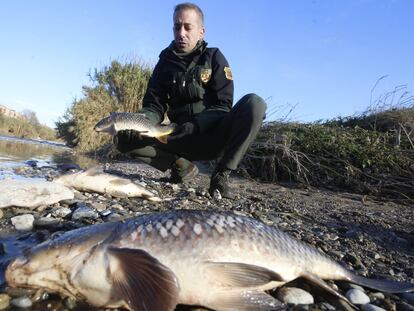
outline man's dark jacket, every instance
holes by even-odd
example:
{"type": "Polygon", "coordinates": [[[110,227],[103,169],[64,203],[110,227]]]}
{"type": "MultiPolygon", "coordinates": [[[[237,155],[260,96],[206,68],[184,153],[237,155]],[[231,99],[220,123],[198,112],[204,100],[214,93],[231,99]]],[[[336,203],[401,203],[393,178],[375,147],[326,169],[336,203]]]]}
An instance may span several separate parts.
{"type": "Polygon", "coordinates": [[[171,121],[180,124],[190,121],[197,125],[200,133],[203,133],[215,125],[218,120],[232,108],[234,88],[229,64],[218,48],[207,48],[207,43],[202,40],[191,53],[179,53],[174,50],[174,42],[167,48],[160,53],[159,60],[155,67],[147,88],[143,101],[143,107],[140,112],[145,113],[147,117],[155,122],[160,123],[164,118],[165,111],[171,121]]]}

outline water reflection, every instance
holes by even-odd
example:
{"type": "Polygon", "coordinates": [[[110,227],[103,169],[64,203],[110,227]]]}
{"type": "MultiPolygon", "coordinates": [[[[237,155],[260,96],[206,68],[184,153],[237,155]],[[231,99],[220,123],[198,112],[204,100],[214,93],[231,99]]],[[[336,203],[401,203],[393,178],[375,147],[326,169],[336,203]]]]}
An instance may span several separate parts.
{"type": "Polygon", "coordinates": [[[97,164],[96,159],[75,154],[71,149],[60,143],[45,141],[40,141],[10,137],[0,136],[0,178],[9,175],[13,175],[13,168],[27,164],[24,163],[29,160],[35,160],[38,167],[56,167],[57,164],[78,164],[81,168],[86,169],[97,164]]]}

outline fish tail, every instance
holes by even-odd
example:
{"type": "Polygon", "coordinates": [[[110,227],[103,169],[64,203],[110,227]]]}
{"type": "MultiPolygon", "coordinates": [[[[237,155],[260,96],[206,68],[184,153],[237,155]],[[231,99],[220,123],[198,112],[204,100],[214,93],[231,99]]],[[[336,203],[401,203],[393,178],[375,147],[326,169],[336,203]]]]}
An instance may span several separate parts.
{"type": "Polygon", "coordinates": [[[356,275],[352,275],[349,279],[350,282],[373,289],[388,293],[399,293],[414,292],[414,284],[412,283],[400,282],[388,280],[376,279],[370,279],[360,276],[356,275]]]}

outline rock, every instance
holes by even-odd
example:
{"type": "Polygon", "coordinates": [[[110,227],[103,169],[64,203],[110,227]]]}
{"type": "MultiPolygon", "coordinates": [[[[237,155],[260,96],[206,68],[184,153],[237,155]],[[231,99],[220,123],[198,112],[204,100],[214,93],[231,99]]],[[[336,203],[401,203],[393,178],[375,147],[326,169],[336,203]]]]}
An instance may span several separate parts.
{"type": "MultiPolygon", "coordinates": [[[[59,202],[63,205],[71,206],[77,204],[78,202],[82,202],[83,201],[75,198],[74,199],[64,200],[63,200],[59,202]]],[[[76,191],[74,196],[76,197],[76,191]]]]}
{"type": "Polygon", "coordinates": [[[105,210],[101,212],[101,216],[105,217],[111,214],[113,212],[110,210],[105,210]]]}
{"type": "Polygon", "coordinates": [[[97,210],[98,212],[102,212],[102,211],[106,210],[106,205],[102,203],[96,202],[92,202],[91,204],[93,208],[97,210]]]}
{"type": "Polygon", "coordinates": [[[108,216],[107,214],[106,221],[111,222],[117,221],[125,218],[125,216],[123,216],[117,213],[110,213],[108,216]]]}
{"type": "Polygon", "coordinates": [[[15,298],[11,300],[11,304],[16,307],[21,308],[28,308],[32,306],[32,302],[29,297],[24,296],[23,297],[15,298]]]}
{"type": "Polygon", "coordinates": [[[213,194],[213,199],[216,200],[222,200],[222,196],[219,190],[216,189],[213,194]]]}
{"type": "Polygon", "coordinates": [[[38,302],[46,300],[50,297],[49,293],[43,290],[44,289],[40,289],[36,291],[36,292],[33,296],[31,300],[33,301],[31,302],[38,302]]]}
{"type": "Polygon", "coordinates": [[[73,170],[79,170],[81,169],[79,165],[78,164],[70,163],[65,163],[61,164],[57,164],[57,169],[61,170],[63,172],[67,172],[73,170]]]}
{"type": "Polygon", "coordinates": [[[4,310],[8,308],[10,304],[10,300],[11,300],[10,296],[6,294],[0,294],[0,310],[4,310]]]}
{"type": "Polygon", "coordinates": [[[52,217],[40,217],[34,221],[34,225],[35,227],[44,228],[53,228],[60,223],[60,220],[57,219],[52,217]]]}
{"type": "Polygon", "coordinates": [[[70,208],[65,207],[61,207],[52,211],[52,215],[56,217],[63,218],[67,216],[72,212],[70,208]]]}
{"type": "Polygon", "coordinates": [[[351,302],[352,303],[358,305],[362,305],[370,303],[370,299],[364,292],[359,289],[351,289],[347,291],[345,295],[351,302]]]}
{"type": "Polygon", "coordinates": [[[336,309],[336,307],[332,306],[332,305],[326,302],[322,302],[324,303],[321,303],[321,309],[324,310],[331,311],[335,311],[336,309]]]}
{"type": "Polygon", "coordinates": [[[361,261],[355,254],[351,253],[347,253],[344,257],[344,261],[345,260],[349,262],[354,266],[357,268],[359,268],[363,266],[362,262],[361,261]]]}
{"type": "Polygon", "coordinates": [[[63,303],[64,307],[70,310],[74,309],[77,305],[77,303],[76,299],[70,297],[66,297],[63,301],[63,303]]]}
{"type": "Polygon", "coordinates": [[[314,300],[313,296],[304,290],[299,288],[291,287],[283,287],[278,291],[277,295],[277,299],[287,304],[293,304],[295,305],[302,304],[306,305],[315,303],[314,302],[314,300]]]}
{"type": "Polygon", "coordinates": [[[75,210],[72,215],[72,220],[78,220],[86,218],[97,219],[99,216],[98,212],[91,208],[86,206],[87,205],[82,205],[75,210]]]}
{"type": "Polygon", "coordinates": [[[74,191],[74,198],[78,200],[82,200],[80,201],[86,200],[89,195],[90,197],[90,194],[85,194],[85,195],[78,191],[74,191]]]}
{"type": "Polygon", "coordinates": [[[371,300],[372,301],[379,300],[383,300],[385,299],[385,295],[384,294],[380,292],[375,292],[377,293],[373,293],[369,294],[369,296],[371,300]]]}
{"type": "Polygon", "coordinates": [[[32,214],[25,214],[17,216],[11,218],[11,222],[16,229],[20,231],[29,231],[33,229],[34,217],[32,214]]]}
{"type": "Polygon", "coordinates": [[[124,209],[122,205],[117,203],[115,205],[114,203],[111,207],[111,209],[116,209],[123,210],[124,209]]]}
{"type": "Polygon", "coordinates": [[[386,311],[386,310],[382,308],[372,304],[365,304],[361,306],[361,309],[364,311],[386,311]]]}
{"type": "Polygon", "coordinates": [[[37,165],[38,161],[36,160],[27,160],[25,163],[29,166],[33,168],[37,167],[37,165]]]}
{"type": "Polygon", "coordinates": [[[35,208],[42,205],[50,205],[66,199],[72,199],[74,196],[73,191],[62,185],[52,182],[33,180],[13,180],[5,179],[0,181],[0,189],[3,189],[0,193],[0,208],[12,206],[35,208]]]}

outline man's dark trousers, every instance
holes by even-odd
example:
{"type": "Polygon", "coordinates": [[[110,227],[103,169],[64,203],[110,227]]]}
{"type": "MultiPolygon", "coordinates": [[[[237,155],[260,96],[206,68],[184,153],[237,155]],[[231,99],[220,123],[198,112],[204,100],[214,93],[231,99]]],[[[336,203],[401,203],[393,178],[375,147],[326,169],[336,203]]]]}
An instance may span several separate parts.
{"type": "Polygon", "coordinates": [[[258,133],[264,118],[266,109],[266,104],[262,98],[254,94],[248,94],[239,100],[232,108],[229,112],[223,112],[223,117],[211,128],[204,133],[197,135],[191,135],[164,144],[153,138],[143,137],[143,140],[130,141],[121,136],[114,141],[119,151],[129,154],[145,162],[162,171],[169,169],[178,158],[182,157],[192,161],[197,160],[210,160],[220,158],[218,166],[223,169],[235,170],[258,133]]]}

